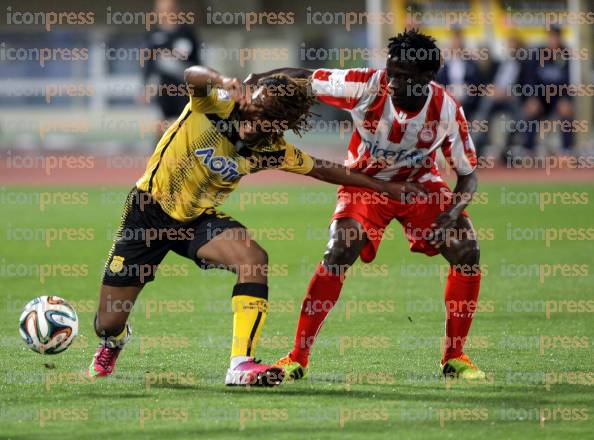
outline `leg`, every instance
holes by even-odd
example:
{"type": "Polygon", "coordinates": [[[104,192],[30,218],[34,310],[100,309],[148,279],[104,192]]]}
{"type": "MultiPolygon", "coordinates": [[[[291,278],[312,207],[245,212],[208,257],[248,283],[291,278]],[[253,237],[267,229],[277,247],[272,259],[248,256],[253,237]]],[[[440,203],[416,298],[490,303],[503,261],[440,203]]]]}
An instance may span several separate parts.
{"type": "Polygon", "coordinates": [[[95,333],[101,338],[116,337],[122,333],[126,324],[128,318],[136,299],[142,288],[142,286],[119,287],[102,284],[100,292],[100,300],[97,314],[95,320],[95,333]]]}
{"type": "Polygon", "coordinates": [[[115,241],[109,255],[100,292],[99,306],[94,322],[95,332],[101,339],[92,363],[87,372],[88,377],[102,377],[112,373],[119,354],[131,335],[131,329],[127,321],[136,299],[145,283],[153,280],[156,269],[169,250],[169,243],[162,241],[152,241],[149,247],[145,240],[147,231],[154,226],[149,223],[147,213],[156,214],[162,213],[157,204],[145,204],[143,210],[140,206],[142,195],[136,190],[132,190],[127,199],[121,224],[115,241]]]}
{"type": "Polygon", "coordinates": [[[172,220],[164,214],[157,202],[147,203],[151,200],[146,194],[135,189],[130,192],[126,201],[121,223],[109,255],[100,292],[100,297],[98,310],[95,320],[95,330],[98,336],[102,338],[114,337],[122,333],[126,325],[127,320],[137,297],[145,283],[152,281],[158,266],[169,250],[169,243],[161,240],[148,240],[149,232],[157,227],[172,226],[165,223],[172,220]],[[162,225],[153,225],[150,220],[153,216],[160,216],[164,218],[162,225]]]}
{"type": "Polygon", "coordinates": [[[302,306],[295,337],[293,350],[289,354],[278,361],[278,365],[282,365],[286,372],[294,378],[302,378],[305,374],[311,348],[328,314],[338,300],[346,272],[359,256],[363,262],[371,262],[374,258],[385,228],[394,217],[392,210],[397,203],[373,192],[354,187],[341,187],[338,192],[338,202],[330,229],[330,238],[322,261],[317,267],[308,287],[302,306]]]}
{"type": "Polygon", "coordinates": [[[349,218],[342,218],[333,221],[330,227],[330,238],[325,251],[322,264],[327,269],[329,273],[339,276],[344,277],[348,268],[354,264],[365,244],[368,242],[363,225],[356,220],[349,218]]]}
{"type": "Polygon", "coordinates": [[[463,216],[458,219],[457,228],[439,249],[441,254],[457,271],[467,273],[479,273],[478,267],[480,258],[480,251],[476,237],[476,233],[469,218],[463,216]]]}
{"type": "Polygon", "coordinates": [[[102,284],[100,292],[100,298],[98,310],[94,322],[95,332],[101,341],[92,362],[87,371],[87,377],[92,378],[107,376],[113,373],[117,359],[122,349],[131,337],[131,326],[126,322],[142,286],[119,287],[102,284]]]}
{"type": "Polygon", "coordinates": [[[481,278],[479,263],[480,254],[476,234],[470,221],[467,217],[461,217],[458,222],[457,228],[440,248],[440,252],[450,264],[450,270],[446,284],[445,295],[446,317],[446,338],[442,364],[451,359],[457,358],[463,355],[463,349],[476,310],[481,278]]]}
{"type": "Polygon", "coordinates": [[[235,227],[226,229],[212,240],[199,248],[196,253],[196,257],[201,260],[208,268],[212,267],[225,269],[233,272],[237,274],[237,283],[255,283],[267,285],[267,276],[268,256],[265,250],[252,240],[247,229],[240,227],[235,227]]]}
{"type": "MultiPolygon", "coordinates": [[[[560,98],[556,104],[555,111],[557,117],[561,120],[565,127],[571,127],[573,118],[574,118],[572,104],[571,100],[568,98],[560,98]]],[[[563,130],[561,134],[562,138],[562,144],[563,152],[567,153],[571,151],[573,144],[573,134],[572,130],[563,130]]]]}
{"type": "Polygon", "coordinates": [[[265,251],[249,237],[249,233],[244,227],[232,227],[224,231],[197,250],[196,257],[203,266],[227,269],[237,274],[237,283],[232,291],[233,333],[230,367],[227,373],[226,385],[242,385],[255,384],[272,386],[281,382],[284,375],[280,369],[255,363],[252,359],[268,313],[268,288],[267,283],[268,257],[265,251]]]}
{"type": "Polygon", "coordinates": [[[235,226],[225,230],[197,250],[196,257],[203,266],[229,270],[237,274],[237,283],[233,289],[231,300],[233,315],[233,337],[231,349],[231,362],[225,378],[225,385],[255,385],[274,386],[282,382],[285,373],[279,367],[254,363],[254,355],[268,312],[268,287],[267,283],[268,263],[268,255],[249,235],[246,228],[235,226]]]}
{"type": "Polygon", "coordinates": [[[535,146],[537,134],[537,130],[534,128],[537,124],[541,117],[543,111],[543,107],[541,103],[538,98],[531,97],[525,102],[524,107],[524,117],[526,121],[528,126],[527,131],[525,138],[525,148],[532,152],[535,146]]]}
{"type": "Polygon", "coordinates": [[[240,358],[244,360],[254,355],[256,346],[268,313],[268,288],[267,283],[268,257],[266,252],[249,236],[249,232],[244,228],[237,228],[227,229],[205,245],[198,249],[196,256],[210,267],[222,268],[237,273],[237,283],[234,287],[232,295],[232,308],[234,313],[233,338],[231,359],[240,358]]]}
{"type": "MultiPolygon", "coordinates": [[[[431,239],[427,240],[427,232],[433,232],[432,225],[437,217],[450,207],[449,202],[444,204],[441,196],[436,199],[429,198],[427,203],[409,207],[398,219],[404,227],[413,252],[420,252],[432,257],[441,253],[451,265],[445,289],[446,319],[446,334],[445,349],[442,361],[444,375],[454,374],[468,379],[484,377],[484,373],[477,369],[463,353],[463,348],[476,307],[480,283],[479,250],[475,232],[469,219],[461,214],[454,226],[447,230],[442,242],[436,246],[431,239]]],[[[443,182],[431,183],[427,182],[425,186],[429,194],[447,194],[451,189],[443,182]]]]}
{"type": "Polygon", "coordinates": [[[525,137],[527,135],[517,128],[518,121],[523,121],[523,115],[520,102],[518,98],[514,96],[506,98],[501,104],[501,109],[504,113],[506,117],[516,122],[516,127],[506,133],[504,141],[505,142],[501,157],[504,164],[506,159],[506,158],[514,146],[519,145],[523,146],[526,144],[525,137]]]}
{"type": "Polygon", "coordinates": [[[364,228],[359,222],[351,218],[341,218],[333,221],[330,228],[330,237],[322,263],[318,267],[310,282],[305,298],[303,302],[294,343],[294,347],[289,356],[293,361],[297,361],[302,367],[306,367],[312,345],[326,317],[338,300],[346,271],[356,260],[364,246],[368,242],[364,228]]]}

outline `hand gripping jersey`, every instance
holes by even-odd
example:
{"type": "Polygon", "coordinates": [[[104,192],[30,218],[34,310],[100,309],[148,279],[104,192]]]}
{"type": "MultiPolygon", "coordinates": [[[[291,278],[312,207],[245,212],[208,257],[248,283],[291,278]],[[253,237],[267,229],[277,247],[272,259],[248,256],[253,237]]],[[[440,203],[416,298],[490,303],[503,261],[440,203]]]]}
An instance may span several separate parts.
{"type": "Polygon", "coordinates": [[[430,93],[422,109],[416,113],[408,113],[395,107],[388,92],[388,80],[385,70],[362,69],[334,70],[318,69],[312,75],[312,90],[320,101],[349,111],[355,124],[347,154],[345,165],[385,181],[401,181],[436,182],[442,180],[435,162],[437,150],[441,150],[448,162],[459,175],[469,175],[476,167],[477,160],[473,143],[468,133],[468,125],[461,107],[447,92],[444,87],[434,82],[430,82],[430,93]]]}

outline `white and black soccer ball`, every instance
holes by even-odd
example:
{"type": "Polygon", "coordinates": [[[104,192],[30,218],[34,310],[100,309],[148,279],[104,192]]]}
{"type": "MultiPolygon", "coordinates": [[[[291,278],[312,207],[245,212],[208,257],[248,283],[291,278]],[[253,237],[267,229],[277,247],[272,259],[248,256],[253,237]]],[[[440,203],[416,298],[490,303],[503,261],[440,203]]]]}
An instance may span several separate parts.
{"type": "Polygon", "coordinates": [[[20,317],[19,330],[21,336],[29,348],[41,354],[59,354],[68,348],[78,334],[78,317],[73,307],[63,299],[57,296],[41,296],[29,302],[25,307],[20,317]]]}

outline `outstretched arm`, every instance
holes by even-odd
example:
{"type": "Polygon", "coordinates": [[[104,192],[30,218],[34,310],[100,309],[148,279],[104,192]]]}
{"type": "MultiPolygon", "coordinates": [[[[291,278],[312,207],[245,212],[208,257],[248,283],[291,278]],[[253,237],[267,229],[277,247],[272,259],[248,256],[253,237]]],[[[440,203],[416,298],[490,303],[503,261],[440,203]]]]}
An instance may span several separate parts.
{"type": "Polygon", "coordinates": [[[335,163],[314,158],[314,165],[311,171],[307,175],[319,180],[333,184],[362,187],[387,194],[389,198],[405,202],[405,194],[413,194],[424,193],[423,189],[420,185],[409,182],[388,182],[373,178],[364,174],[335,163]]]}
{"type": "Polygon", "coordinates": [[[283,74],[300,79],[304,78],[309,79],[308,88],[312,95],[320,102],[346,110],[352,110],[364,96],[377,93],[382,89],[376,70],[367,68],[363,69],[321,69],[313,70],[301,68],[281,68],[258,74],[251,73],[244,81],[244,85],[253,86],[262,78],[274,74],[283,74]]]}

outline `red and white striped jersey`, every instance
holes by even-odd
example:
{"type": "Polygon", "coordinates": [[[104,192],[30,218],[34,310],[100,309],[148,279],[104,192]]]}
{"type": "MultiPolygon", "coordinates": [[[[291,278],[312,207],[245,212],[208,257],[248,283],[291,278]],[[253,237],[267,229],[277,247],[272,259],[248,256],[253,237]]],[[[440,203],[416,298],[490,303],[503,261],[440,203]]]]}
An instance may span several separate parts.
{"type": "Polygon", "coordinates": [[[441,179],[435,160],[438,147],[458,175],[469,175],[476,167],[477,160],[474,146],[468,132],[468,125],[461,107],[444,87],[434,82],[430,82],[430,93],[422,109],[416,113],[408,113],[395,107],[388,92],[388,81],[385,69],[377,70],[364,68],[343,70],[333,69],[318,69],[312,75],[312,89],[321,102],[350,111],[354,124],[345,165],[386,181],[437,181],[441,179]]]}

